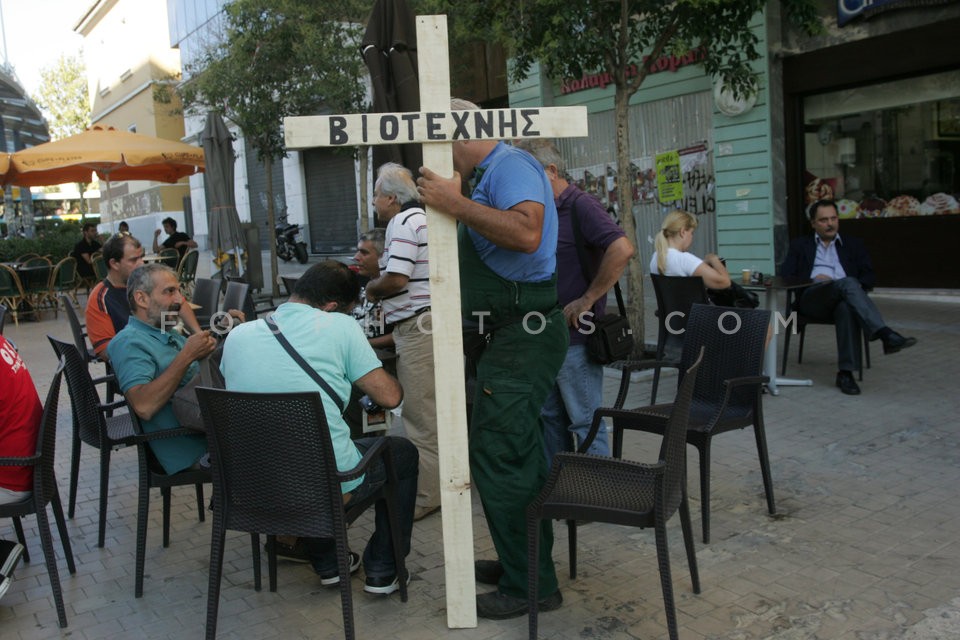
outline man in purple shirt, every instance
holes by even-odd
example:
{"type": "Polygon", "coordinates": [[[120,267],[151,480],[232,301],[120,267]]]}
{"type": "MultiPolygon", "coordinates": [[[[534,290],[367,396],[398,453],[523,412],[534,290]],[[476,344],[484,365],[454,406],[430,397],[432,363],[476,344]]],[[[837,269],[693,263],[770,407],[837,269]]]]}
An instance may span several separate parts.
{"type": "MultiPolygon", "coordinates": [[[[558,297],[570,330],[570,344],[554,386],[541,411],[544,428],[544,444],[548,465],[552,464],[553,457],[560,451],[572,451],[588,434],[594,413],[602,401],[603,368],[588,357],[586,346],[587,337],[593,328],[592,320],[602,317],[605,312],[607,293],[619,279],[634,251],[634,247],[598,200],[566,181],[563,160],[553,142],[541,139],[525,139],[516,145],[532,154],[544,168],[554,194],[559,220],[557,254],[558,297]],[[578,252],[574,221],[576,217],[584,246],[578,252]],[[581,253],[590,264],[581,265],[581,253]]],[[[606,425],[602,425],[587,453],[610,456],[606,425]]]]}

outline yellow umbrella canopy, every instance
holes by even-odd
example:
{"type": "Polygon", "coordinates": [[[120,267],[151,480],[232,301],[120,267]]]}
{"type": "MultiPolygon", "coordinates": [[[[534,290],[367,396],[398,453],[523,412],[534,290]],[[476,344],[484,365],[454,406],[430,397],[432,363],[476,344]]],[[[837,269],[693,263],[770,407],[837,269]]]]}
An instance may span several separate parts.
{"type": "Polygon", "coordinates": [[[40,186],[73,182],[89,182],[94,171],[104,181],[123,180],[151,180],[173,183],[186,176],[205,169],[203,148],[176,141],[148,136],[96,125],[77,135],[22,150],[9,155],[9,168],[4,173],[4,183],[22,186],[40,186]]]}

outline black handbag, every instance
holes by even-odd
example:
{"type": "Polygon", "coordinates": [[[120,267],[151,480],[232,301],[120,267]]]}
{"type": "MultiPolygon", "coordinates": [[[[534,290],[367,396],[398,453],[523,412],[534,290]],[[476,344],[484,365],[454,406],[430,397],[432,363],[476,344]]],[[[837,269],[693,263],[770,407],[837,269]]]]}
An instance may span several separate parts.
{"type": "MultiPolygon", "coordinates": [[[[592,319],[594,330],[588,334],[586,346],[588,355],[594,362],[605,365],[628,358],[634,347],[634,337],[627,317],[621,288],[618,281],[614,286],[619,315],[612,314],[592,319]]],[[[585,243],[580,226],[575,203],[583,193],[579,193],[571,208],[572,224],[578,257],[584,278],[589,285],[594,276],[588,268],[589,261],[584,248],[585,243]]]]}
{"type": "Polygon", "coordinates": [[[748,290],[742,287],[739,283],[731,282],[731,286],[725,289],[707,289],[708,298],[714,305],[719,306],[754,309],[758,307],[760,302],[759,296],[753,291],[748,290]]]}
{"type": "Polygon", "coordinates": [[[594,321],[594,331],[588,337],[586,345],[588,354],[593,361],[603,365],[628,358],[634,347],[634,341],[628,318],[618,315],[608,315],[594,321]]]}

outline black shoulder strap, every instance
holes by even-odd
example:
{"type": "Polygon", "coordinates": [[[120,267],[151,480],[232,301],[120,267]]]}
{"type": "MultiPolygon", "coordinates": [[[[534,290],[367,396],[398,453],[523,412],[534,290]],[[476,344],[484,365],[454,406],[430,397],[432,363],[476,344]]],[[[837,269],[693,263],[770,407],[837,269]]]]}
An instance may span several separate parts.
{"type": "Polygon", "coordinates": [[[266,324],[276,338],[297,364],[316,382],[321,386],[336,404],[342,415],[345,410],[345,406],[343,401],[332,388],[305,360],[293,347],[282,333],[273,318],[265,318],[266,324]]]}
{"type": "MultiPolygon", "coordinates": [[[[585,192],[578,190],[571,204],[571,217],[574,236],[574,241],[583,276],[588,285],[591,283],[594,277],[588,269],[589,263],[585,248],[585,241],[580,226],[576,203],[585,192]]],[[[614,290],[618,306],[619,314],[626,317],[626,310],[621,289],[618,281],[614,285],[614,290]]]]}

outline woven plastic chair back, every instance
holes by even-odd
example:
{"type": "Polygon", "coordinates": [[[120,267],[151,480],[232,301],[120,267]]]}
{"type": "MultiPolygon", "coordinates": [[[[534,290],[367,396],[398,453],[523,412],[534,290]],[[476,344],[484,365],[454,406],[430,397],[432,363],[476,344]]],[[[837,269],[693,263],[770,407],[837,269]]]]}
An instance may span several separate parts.
{"type": "Polygon", "coordinates": [[[319,392],[287,393],[241,393],[199,387],[197,393],[204,420],[214,473],[214,502],[222,505],[225,528],[239,531],[330,538],[345,534],[340,483],[337,477],[337,465],[319,392]],[[272,437],[265,439],[267,427],[272,437]]]}
{"type": "Polygon", "coordinates": [[[197,249],[190,249],[185,253],[180,261],[178,268],[178,278],[181,284],[186,284],[194,281],[198,264],[199,257],[199,253],[197,249]]]}
{"type": "Polygon", "coordinates": [[[221,279],[196,278],[195,282],[195,286],[191,302],[200,305],[200,308],[195,310],[196,317],[202,328],[206,329],[212,315],[218,311],[221,286],[221,279]]]}
{"type": "MultiPolygon", "coordinates": [[[[694,422],[700,422],[707,418],[702,412],[712,413],[718,408],[726,390],[724,383],[727,379],[761,375],[766,333],[769,322],[769,311],[758,309],[743,309],[700,304],[693,304],[687,324],[680,376],[698,359],[701,347],[706,347],[707,357],[703,363],[693,395],[693,406],[694,422]]],[[[725,419],[747,417],[752,412],[756,395],[756,388],[746,387],[732,394],[724,415],[725,419]]]]}
{"type": "Polygon", "coordinates": [[[658,514],[664,522],[669,519],[679,506],[686,479],[686,437],[696,382],[700,380],[699,371],[704,365],[706,347],[701,346],[695,361],[684,371],[684,377],[677,394],[661,445],[660,460],[665,463],[665,471],[660,489],[662,494],[657,503],[658,514]]]}
{"type": "Polygon", "coordinates": [[[662,359],[667,351],[675,357],[680,355],[684,338],[684,333],[692,305],[696,303],[704,304],[709,303],[702,277],[697,276],[689,277],[678,277],[650,274],[657,303],[658,329],[658,358],[662,359]]]}
{"type": "MultiPolygon", "coordinates": [[[[221,306],[221,310],[226,311],[233,309],[243,310],[249,289],[249,284],[239,281],[231,280],[227,282],[226,288],[221,306]]],[[[248,321],[253,318],[247,318],[248,321]]]]}
{"type": "Polygon", "coordinates": [[[77,287],[76,276],[76,258],[68,256],[64,258],[54,266],[54,270],[51,275],[50,286],[50,290],[59,292],[72,290],[77,287]]]}
{"type": "Polygon", "coordinates": [[[63,358],[66,378],[77,430],[81,441],[99,449],[101,445],[102,434],[107,433],[103,414],[99,409],[101,401],[86,364],[73,344],[59,340],[48,335],[48,339],[58,358],[63,358]]]}
{"type": "Polygon", "coordinates": [[[54,466],[56,451],[58,403],[64,364],[62,359],[58,366],[48,392],[44,406],[38,438],[36,455],[39,459],[39,468],[35,470],[34,485],[34,493],[39,492],[42,497],[42,504],[46,505],[58,491],[54,466]],[[39,480],[35,472],[40,474],[39,480]]]}
{"type": "Polygon", "coordinates": [[[74,346],[83,357],[85,362],[89,362],[92,358],[87,342],[82,325],[76,310],[70,303],[69,299],[64,293],[61,296],[71,330],[74,340],[74,346]]]}

